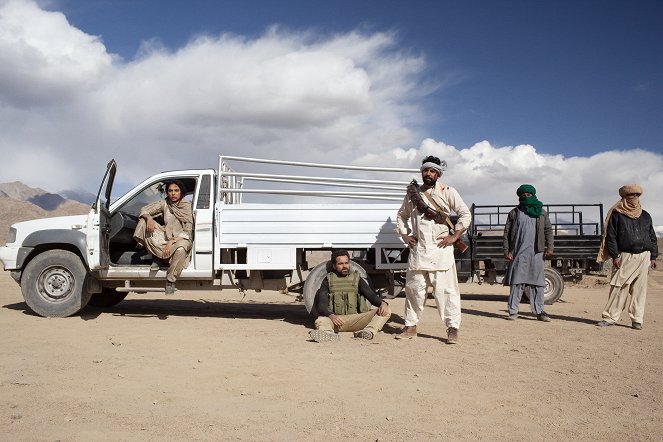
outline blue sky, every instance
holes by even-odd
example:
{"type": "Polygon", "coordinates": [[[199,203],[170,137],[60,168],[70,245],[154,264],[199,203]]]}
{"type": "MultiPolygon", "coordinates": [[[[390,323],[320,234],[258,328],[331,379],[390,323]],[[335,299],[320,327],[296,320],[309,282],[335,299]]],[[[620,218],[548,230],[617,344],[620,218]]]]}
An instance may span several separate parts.
{"type": "Polygon", "coordinates": [[[424,156],[435,153],[450,165],[442,179],[457,188],[468,204],[514,204],[516,187],[525,182],[535,185],[544,203],[616,203],[620,186],[637,181],[645,190],[641,200],[663,232],[663,200],[657,196],[663,184],[663,25],[663,2],[567,1],[546,2],[526,1],[309,1],[0,0],[0,153],[3,157],[0,182],[19,181],[54,192],[66,189],[96,189],[107,161],[112,157],[119,163],[118,183],[125,190],[161,170],[216,167],[218,154],[349,164],[417,167],[424,156]]]}
{"type": "Polygon", "coordinates": [[[102,36],[107,49],[129,60],[135,56],[142,41],[156,38],[169,48],[181,47],[195,35],[229,33],[250,37],[260,36],[270,25],[278,25],[292,31],[314,30],[322,35],[359,30],[397,32],[401,50],[423,55],[429,64],[424,79],[451,85],[421,100],[431,118],[420,125],[421,133],[454,145],[466,146],[485,139],[499,145],[533,144],[539,152],[569,156],[591,154],[612,149],[642,149],[663,153],[663,25],[663,1],[465,1],[407,1],[383,0],[337,1],[294,0],[288,1],[174,1],[144,0],[74,1],[62,0],[54,3],[74,25],[88,33],[102,36]]]}

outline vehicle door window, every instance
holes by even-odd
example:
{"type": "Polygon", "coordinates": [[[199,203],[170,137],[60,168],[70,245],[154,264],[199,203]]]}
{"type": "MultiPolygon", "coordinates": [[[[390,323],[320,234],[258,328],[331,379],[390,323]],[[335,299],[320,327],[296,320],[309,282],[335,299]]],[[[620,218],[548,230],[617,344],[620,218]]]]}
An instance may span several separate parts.
{"type": "MultiPolygon", "coordinates": [[[[163,200],[166,198],[166,189],[165,182],[169,180],[163,180],[155,183],[142,190],[117,210],[123,213],[137,217],[139,216],[142,208],[147,205],[156,201],[163,200]]],[[[190,202],[192,201],[196,186],[196,179],[190,178],[177,178],[182,182],[186,189],[184,199],[190,202]]]]}
{"type": "Polygon", "coordinates": [[[163,190],[164,185],[161,181],[153,184],[134,196],[134,197],[125,203],[119,210],[124,213],[138,217],[142,208],[146,205],[165,198],[163,190]]]}

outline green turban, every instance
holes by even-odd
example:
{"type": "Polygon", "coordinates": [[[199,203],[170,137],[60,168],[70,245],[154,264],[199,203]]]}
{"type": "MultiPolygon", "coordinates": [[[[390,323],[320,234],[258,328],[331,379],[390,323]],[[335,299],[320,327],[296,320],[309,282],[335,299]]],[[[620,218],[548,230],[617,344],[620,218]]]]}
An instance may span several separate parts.
{"type": "Polygon", "coordinates": [[[535,187],[529,184],[523,184],[517,189],[516,193],[519,197],[524,193],[531,193],[532,195],[536,195],[536,191],[535,187]]]}

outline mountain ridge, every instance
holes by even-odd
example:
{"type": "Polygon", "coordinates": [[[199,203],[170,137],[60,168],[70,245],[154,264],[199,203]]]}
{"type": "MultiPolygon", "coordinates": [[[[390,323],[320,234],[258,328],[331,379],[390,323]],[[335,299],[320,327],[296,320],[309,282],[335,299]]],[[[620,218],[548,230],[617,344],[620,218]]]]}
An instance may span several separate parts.
{"type": "MultiPolygon", "coordinates": [[[[0,183],[0,245],[4,245],[10,226],[18,222],[42,218],[85,214],[89,213],[90,205],[73,199],[66,198],[59,194],[48,192],[40,188],[33,188],[19,181],[8,183],[0,183]]],[[[78,193],[85,195],[82,191],[78,193]]],[[[77,190],[72,193],[77,194],[77,190]]]]}

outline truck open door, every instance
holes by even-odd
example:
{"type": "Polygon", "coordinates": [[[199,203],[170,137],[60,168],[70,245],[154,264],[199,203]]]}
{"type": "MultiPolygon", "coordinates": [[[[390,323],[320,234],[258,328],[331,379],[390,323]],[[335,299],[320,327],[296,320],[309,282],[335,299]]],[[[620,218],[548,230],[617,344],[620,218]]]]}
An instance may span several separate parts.
{"type": "Polygon", "coordinates": [[[92,206],[87,219],[86,239],[87,247],[87,262],[90,270],[96,270],[104,268],[108,268],[110,261],[109,254],[110,234],[111,230],[109,206],[113,182],[115,177],[117,166],[114,159],[107,164],[107,169],[99,188],[96,199],[92,206]]]}

